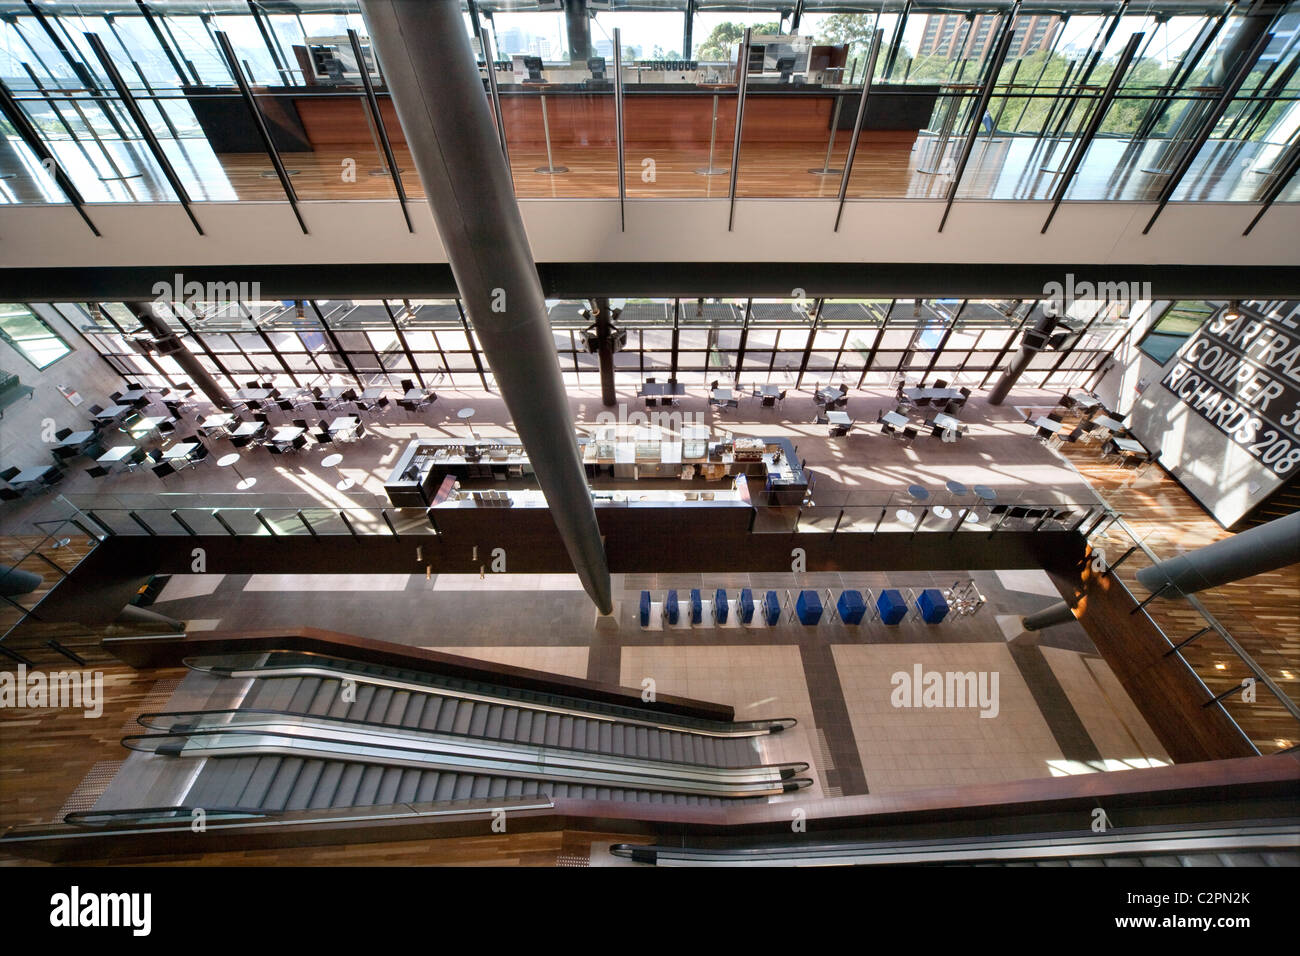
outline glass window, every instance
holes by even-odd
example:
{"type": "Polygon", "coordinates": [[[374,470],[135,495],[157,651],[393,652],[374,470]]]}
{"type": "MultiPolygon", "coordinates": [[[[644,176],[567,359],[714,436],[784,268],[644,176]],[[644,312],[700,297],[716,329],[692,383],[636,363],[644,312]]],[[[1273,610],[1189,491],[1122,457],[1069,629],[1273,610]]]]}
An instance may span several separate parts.
{"type": "Polygon", "coordinates": [[[44,369],[72,351],[67,343],[27,307],[17,304],[0,304],[0,337],[19,352],[38,369],[44,369]]]}
{"type": "Polygon", "coordinates": [[[1179,301],[1174,303],[1164,315],[1154,323],[1139,343],[1138,347],[1145,354],[1162,365],[1169,360],[1188,337],[1200,327],[1213,310],[1208,303],[1201,301],[1179,301]]]}

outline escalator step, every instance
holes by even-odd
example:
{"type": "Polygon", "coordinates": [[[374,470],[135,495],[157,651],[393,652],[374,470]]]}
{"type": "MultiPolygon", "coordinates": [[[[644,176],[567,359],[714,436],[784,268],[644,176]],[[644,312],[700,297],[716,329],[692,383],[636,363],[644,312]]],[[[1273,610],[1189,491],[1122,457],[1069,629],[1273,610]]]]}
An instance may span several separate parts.
{"type": "Polygon", "coordinates": [[[386,768],[371,765],[365,767],[354,801],[354,805],[361,806],[374,805],[380,781],[386,768]]]}
{"type": "Polygon", "coordinates": [[[286,678],[278,681],[278,685],[265,705],[270,709],[282,711],[287,709],[301,683],[302,678],[286,678]]]}
{"type": "Polygon", "coordinates": [[[548,725],[551,721],[551,715],[539,712],[535,712],[532,721],[529,742],[533,744],[541,745],[545,743],[548,725]]]}
{"type": "Polygon", "coordinates": [[[515,734],[513,739],[518,742],[531,742],[532,725],[537,715],[534,711],[520,710],[517,713],[517,721],[515,734]]]}
{"type": "Polygon", "coordinates": [[[473,775],[469,774],[459,774],[453,792],[452,799],[461,800],[471,798],[475,788],[477,778],[473,775]]]}
{"type": "Polygon", "coordinates": [[[648,728],[642,727],[636,727],[634,732],[635,734],[634,755],[643,758],[648,757],[649,751],[649,732],[648,728]]]}
{"type": "Polygon", "coordinates": [[[421,714],[418,726],[423,729],[432,730],[436,728],[445,698],[430,695],[425,697],[424,709],[421,714]]]}
{"type": "MultiPolygon", "coordinates": [[[[351,711],[353,703],[345,699],[343,681],[329,681],[329,692],[331,696],[328,703],[327,716],[346,719],[351,711]]],[[[353,693],[360,689],[359,685],[353,685],[353,693]]]]}
{"type": "Polygon", "coordinates": [[[303,766],[283,807],[287,810],[303,809],[307,807],[324,768],[325,761],[313,758],[304,761],[303,766]]]}
{"type": "Polygon", "coordinates": [[[670,759],[674,762],[683,763],[688,762],[685,755],[685,750],[682,739],[682,735],[677,733],[671,733],[669,743],[669,753],[670,759]]]}
{"type": "Polygon", "coordinates": [[[462,701],[458,706],[455,720],[451,728],[452,732],[459,734],[467,734],[476,712],[481,710],[483,705],[468,701],[462,701]]]}
{"type": "Polygon", "coordinates": [[[520,712],[515,708],[512,707],[502,708],[502,716],[501,725],[498,731],[498,739],[505,740],[514,740],[518,731],[518,725],[520,712]]]}
{"type": "Polygon", "coordinates": [[[338,787],[346,765],[340,761],[328,761],[324,767],[308,804],[308,808],[327,808],[333,806],[333,799],[338,787]]]}
{"type": "Polygon", "coordinates": [[[707,763],[711,765],[718,765],[718,757],[715,738],[709,737],[703,738],[703,746],[705,753],[707,763]]]}
{"type": "Polygon", "coordinates": [[[404,768],[395,767],[384,768],[373,802],[377,805],[386,805],[395,803],[404,768]]]}
{"type": "Polygon", "coordinates": [[[524,781],[518,778],[510,778],[507,783],[504,795],[508,797],[517,797],[522,795],[523,791],[524,781]]]}
{"type": "Polygon", "coordinates": [[[506,795],[509,782],[508,778],[497,777],[491,779],[488,791],[487,796],[493,798],[502,797],[506,795]]]}
{"type": "Polygon", "coordinates": [[[472,736],[480,737],[484,736],[492,705],[481,703],[476,705],[465,731],[472,736]]]}
{"type": "Polygon", "coordinates": [[[410,768],[403,771],[401,779],[395,798],[395,802],[411,803],[416,801],[416,795],[421,781],[422,773],[418,769],[410,768]]]}
{"type": "Polygon", "coordinates": [[[394,693],[394,689],[387,687],[379,687],[371,699],[370,706],[362,719],[375,723],[383,722],[394,693]]]}
{"type": "Polygon", "coordinates": [[[304,763],[303,758],[293,757],[284,757],[273,781],[267,792],[263,805],[267,809],[283,809],[304,763]]]}
{"type": "Polygon", "coordinates": [[[545,746],[552,747],[557,745],[560,737],[560,728],[564,718],[559,715],[552,714],[547,716],[545,732],[542,742],[545,746]]]}
{"type": "Polygon", "coordinates": [[[347,763],[343,770],[337,787],[333,795],[333,807],[346,807],[354,805],[357,793],[366,766],[356,763],[347,763]]]}
{"type": "Polygon", "coordinates": [[[657,761],[662,759],[661,754],[661,732],[652,730],[647,730],[647,755],[649,758],[657,761]]]}
{"type": "Polygon", "coordinates": [[[613,724],[611,730],[611,744],[609,752],[615,755],[623,756],[628,754],[628,750],[625,739],[628,732],[628,726],[621,724],[613,724]]]}
{"type": "Polygon", "coordinates": [[[462,703],[453,698],[444,698],[435,729],[439,732],[450,732],[454,726],[458,709],[460,709],[462,703]]]}
{"type": "Polygon", "coordinates": [[[487,711],[487,718],[485,726],[482,732],[483,736],[492,739],[501,739],[501,731],[503,723],[505,711],[504,707],[500,705],[491,705],[487,711]]]}
{"type": "Polygon", "coordinates": [[[323,679],[319,681],[316,693],[305,712],[315,715],[327,715],[338,697],[340,685],[338,681],[323,679]]]}
{"type": "Polygon", "coordinates": [[[382,719],[384,723],[400,726],[404,726],[404,718],[409,700],[411,695],[406,691],[394,691],[386,713],[382,719]]]}
{"type": "Polygon", "coordinates": [[[433,799],[439,802],[450,800],[457,791],[459,779],[464,776],[456,773],[442,772],[439,776],[433,799]]]}
{"type": "Polygon", "coordinates": [[[441,775],[438,771],[427,771],[420,774],[417,789],[413,800],[420,803],[432,802],[435,798],[438,782],[441,775]]]}
{"type": "Polygon", "coordinates": [[[561,747],[571,749],[573,745],[574,723],[574,717],[566,715],[561,716],[557,730],[557,745],[561,747]]]}
{"type": "Polygon", "coordinates": [[[614,752],[614,725],[608,722],[601,721],[598,728],[599,750],[601,753],[610,754],[614,752]]]}
{"type": "Polygon", "coordinates": [[[239,806],[260,807],[264,806],[267,792],[275,777],[283,758],[277,755],[266,755],[258,758],[258,764],[239,799],[239,806]]]}
{"type": "Polygon", "coordinates": [[[588,733],[590,722],[582,718],[574,718],[571,737],[571,745],[574,749],[581,750],[588,750],[592,749],[592,743],[588,739],[588,733]]]}
{"type": "Polygon", "coordinates": [[[348,720],[364,720],[374,698],[376,688],[370,685],[357,684],[355,688],[355,698],[348,708],[345,715],[348,720]]]}
{"type": "Polygon", "coordinates": [[[412,728],[420,728],[426,706],[430,700],[427,694],[411,693],[408,698],[406,707],[400,721],[401,726],[412,728]]]}
{"type": "Polygon", "coordinates": [[[305,677],[300,679],[300,683],[293,695],[286,709],[292,713],[306,713],[321,683],[320,678],[312,677],[305,677]]]}

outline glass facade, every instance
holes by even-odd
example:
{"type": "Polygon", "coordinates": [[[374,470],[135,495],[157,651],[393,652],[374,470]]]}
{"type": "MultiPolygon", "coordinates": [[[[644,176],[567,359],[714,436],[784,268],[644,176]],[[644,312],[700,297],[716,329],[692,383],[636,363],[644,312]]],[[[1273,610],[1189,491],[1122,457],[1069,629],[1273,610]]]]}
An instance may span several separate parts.
{"type": "MultiPolygon", "coordinates": [[[[500,91],[500,109],[518,195],[527,198],[618,196],[617,142],[623,136],[628,197],[640,198],[729,198],[732,144],[740,139],[736,197],[821,198],[837,196],[873,36],[881,39],[868,105],[846,197],[944,199],[955,183],[957,199],[1051,199],[1063,183],[1066,200],[1260,201],[1276,184],[1300,144],[1300,7],[1293,2],[1263,24],[1223,2],[1153,2],[1137,10],[1124,3],[1026,0],[1012,23],[1010,3],[874,2],[611,2],[593,7],[584,39],[574,40],[562,3],[479,0],[463,4],[467,31],[488,33],[500,91]],[[737,131],[737,55],[745,27],[756,37],[744,77],[748,103],[737,131]],[[614,120],[613,45],[617,30],[623,59],[624,121],[621,132],[614,120]],[[1134,57],[1108,102],[1103,94],[1131,37],[1140,34],[1134,57]],[[974,147],[966,164],[959,162],[972,131],[974,147]],[[989,82],[987,107],[974,115],[989,82]]],[[[258,113],[285,168],[296,200],[396,199],[398,179],[411,198],[423,195],[355,0],[300,0],[289,13],[271,4],[107,0],[94,4],[0,0],[0,76],[22,116],[0,118],[0,202],[51,203],[70,199],[51,173],[57,164],[86,202],[287,200],[255,122],[258,113]],[[378,90],[374,106],[366,98],[349,32],[355,31],[378,90]],[[399,168],[386,168],[385,139],[399,168]],[[28,124],[41,142],[32,144],[19,126],[28,124]],[[242,96],[236,71],[252,92],[242,96]]],[[[1300,186],[1289,182],[1278,200],[1300,199],[1300,186]]]]}
{"type": "Polygon", "coordinates": [[[0,337],[22,355],[38,369],[45,369],[71,351],[69,345],[42,320],[27,307],[17,304],[0,304],[0,337]]]}
{"type": "MultiPolygon", "coordinates": [[[[672,378],[692,386],[720,380],[807,388],[832,382],[854,387],[891,386],[899,380],[944,379],[955,386],[989,386],[1025,326],[1037,318],[1039,305],[1030,301],[940,300],[776,300],[770,299],[611,299],[620,313],[615,323],[627,333],[627,346],[615,355],[615,384],[632,390],[647,377],[672,378]]],[[[407,378],[424,387],[492,388],[495,381],[458,301],[389,299],[365,301],[316,299],[299,302],[251,302],[220,306],[174,304],[165,318],[189,351],[228,389],[271,380],[280,389],[357,384],[396,388],[407,378]]],[[[1022,380],[1027,387],[1070,388],[1088,383],[1140,314],[1169,304],[1139,302],[1131,315],[1100,303],[1077,303],[1067,321],[1077,336],[1059,349],[1040,352],[1022,380]]],[[[187,381],[176,361],[146,348],[138,322],[122,303],[59,303],[54,306],[113,367],[130,380],[160,387],[187,381]]],[[[581,331],[590,323],[581,313],[589,304],[574,299],[548,301],[556,351],[567,386],[593,388],[599,385],[598,356],[586,351],[581,331]]]]}

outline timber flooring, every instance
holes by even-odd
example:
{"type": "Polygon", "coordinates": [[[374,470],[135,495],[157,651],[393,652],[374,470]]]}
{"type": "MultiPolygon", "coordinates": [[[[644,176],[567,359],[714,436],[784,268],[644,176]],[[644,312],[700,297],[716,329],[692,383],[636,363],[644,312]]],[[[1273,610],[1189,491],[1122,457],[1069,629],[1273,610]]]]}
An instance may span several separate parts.
{"type": "MultiPolygon", "coordinates": [[[[1164,471],[1153,466],[1140,473],[1100,461],[1096,446],[1076,444],[1062,446],[1061,451],[1155,554],[1169,558],[1230,536],[1164,471]]],[[[1195,596],[1292,700],[1300,700],[1300,565],[1294,565],[1201,592],[1195,596]]],[[[1264,753],[1286,748],[1300,742],[1300,726],[1265,687],[1258,686],[1256,704],[1244,702],[1238,693],[1226,698],[1223,704],[1264,753]]],[[[1185,645],[1181,653],[1214,696],[1227,691],[1251,674],[1218,634],[1210,632],[1185,645]]],[[[1190,637],[1204,626],[1204,619],[1187,601],[1155,599],[1145,610],[1174,643],[1190,637]]],[[[1115,571],[1132,593],[1143,599],[1150,593],[1136,581],[1137,571],[1151,563],[1138,551],[1115,571]]],[[[1132,540],[1117,527],[1106,534],[1106,554],[1114,562],[1132,545],[1132,540]]]]}

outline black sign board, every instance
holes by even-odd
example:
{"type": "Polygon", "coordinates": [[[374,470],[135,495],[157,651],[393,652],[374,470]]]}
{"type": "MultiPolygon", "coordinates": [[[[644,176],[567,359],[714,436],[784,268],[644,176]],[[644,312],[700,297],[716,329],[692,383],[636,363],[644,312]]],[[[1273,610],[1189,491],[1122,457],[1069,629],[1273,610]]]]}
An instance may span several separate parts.
{"type": "Polygon", "coordinates": [[[1300,301],[1273,301],[1251,300],[1240,303],[1235,310],[1225,306],[1219,309],[1182,346],[1162,378],[1161,385],[1284,481],[1300,466],[1300,301]]]}

